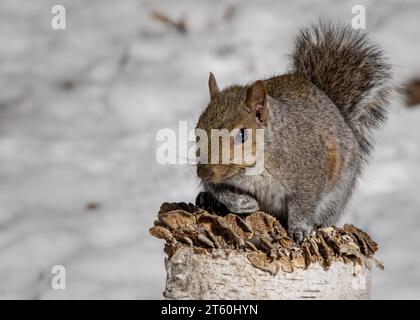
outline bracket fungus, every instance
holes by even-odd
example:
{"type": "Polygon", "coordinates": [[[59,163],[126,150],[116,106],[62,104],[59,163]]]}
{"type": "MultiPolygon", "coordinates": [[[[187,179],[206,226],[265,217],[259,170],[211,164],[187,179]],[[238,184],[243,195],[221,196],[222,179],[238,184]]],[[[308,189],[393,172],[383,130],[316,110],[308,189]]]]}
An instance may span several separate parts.
{"type": "MultiPolygon", "coordinates": [[[[242,264],[246,264],[246,259],[254,270],[273,276],[287,273],[292,274],[299,270],[303,272],[311,267],[315,266],[326,273],[335,265],[352,265],[352,273],[361,268],[368,272],[374,264],[381,269],[384,265],[373,257],[378,248],[376,244],[367,233],[350,224],[345,224],[342,228],[334,226],[318,229],[299,245],[293,240],[275,217],[260,211],[244,216],[229,214],[222,216],[210,213],[189,203],[163,203],[153,227],[149,231],[152,236],[165,240],[166,263],[168,274],[165,296],[172,298],[184,297],[174,293],[180,276],[184,281],[183,288],[185,292],[185,281],[194,281],[190,273],[187,280],[181,274],[188,271],[179,270],[179,266],[187,268],[188,263],[178,261],[176,272],[168,266],[179,252],[188,252],[188,262],[192,263],[192,257],[206,261],[203,268],[209,268],[209,261],[216,260],[220,258],[224,261],[231,259],[230,265],[237,263],[232,261],[240,256],[242,264]],[[175,283],[168,284],[173,273],[177,274],[175,283]]],[[[242,296],[228,295],[229,298],[274,298],[280,297],[260,293],[256,296],[248,295],[242,296]]],[[[195,294],[183,292],[186,298],[214,298],[207,293],[195,294]]],[[[196,265],[190,272],[198,270],[196,265]]],[[[234,270],[242,270],[240,266],[234,270]]],[[[327,295],[321,297],[332,297],[327,295]]]]}

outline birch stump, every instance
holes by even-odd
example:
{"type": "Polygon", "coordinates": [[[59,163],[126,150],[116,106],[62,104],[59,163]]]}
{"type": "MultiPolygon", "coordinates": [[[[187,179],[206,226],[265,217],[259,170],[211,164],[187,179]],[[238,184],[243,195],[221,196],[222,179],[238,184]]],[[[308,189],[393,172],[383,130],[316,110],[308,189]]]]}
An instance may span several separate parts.
{"type": "Polygon", "coordinates": [[[164,296],[169,299],[368,299],[370,291],[371,269],[374,265],[383,268],[382,264],[373,257],[378,245],[366,233],[352,225],[346,224],[342,228],[330,227],[317,230],[299,246],[288,235],[276,218],[262,212],[256,212],[245,217],[231,214],[222,217],[185,203],[164,203],[150,232],[153,236],[166,240],[165,249],[167,256],[165,260],[167,275],[164,296]]]}

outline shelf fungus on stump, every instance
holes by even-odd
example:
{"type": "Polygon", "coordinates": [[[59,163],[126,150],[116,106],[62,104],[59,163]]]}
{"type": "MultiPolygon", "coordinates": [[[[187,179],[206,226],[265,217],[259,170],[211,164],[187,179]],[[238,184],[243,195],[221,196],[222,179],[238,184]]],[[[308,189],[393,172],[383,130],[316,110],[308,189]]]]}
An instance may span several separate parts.
{"type": "Polygon", "coordinates": [[[154,225],[150,230],[150,234],[165,241],[167,279],[164,297],[172,299],[363,299],[369,298],[370,284],[370,268],[375,265],[383,269],[383,264],[374,258],[374,254],[377,250],[377,245],[368,234],[350,224],[346,224],[340,228],[335,226],[319,229],[300,245],[295,243],[276,218],[263,212],[257,212],[244,216],[232,214],[221,216],[210,213],[191,204],[181,203],[164,203],[161,207],[154,225]]]}
{"type": "Polygon", "coordinates": [[[350,224],[346,224],[341,228],[333,226],[319,229],[300,245],[296,244],[281,225],[276,218],[263,212],[256,212],[246,216],[240,216],[233,214],[222,216],[215,215],[189,204],[183,203],[163,203],[158,214],[158,218],[150,230],[151,235],[166,241],[165,250],[169,258],[182,246],[188,246],[193,247],[196,253],[212,253],[213,249],[230,249],[244,251],[251,264],[255,267],[276,275],[280,269],[286,272],[293,272],[294,268],[306,269],[309,265],[317,262],[325,269],[329,268],[332,262],[337,261],[362,265],[370,268],[373,261],[379,268],[383,268],[383,264],[373,257],[378,245],[363,231],[350,224]]]}

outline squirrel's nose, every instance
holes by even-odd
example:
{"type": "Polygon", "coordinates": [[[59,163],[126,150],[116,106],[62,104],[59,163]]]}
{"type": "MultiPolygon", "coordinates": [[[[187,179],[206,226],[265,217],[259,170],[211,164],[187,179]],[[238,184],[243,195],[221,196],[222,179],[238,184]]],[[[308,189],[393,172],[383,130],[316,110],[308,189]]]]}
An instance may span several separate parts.
{"type": "Polygon", "coordinates": [[[197,168],[197,173],[198,177],[204,180],[208,180],[213,178],[214,174],[213,170],[212,170],[207,166],[203,165],[199,165],[197,168]]]}

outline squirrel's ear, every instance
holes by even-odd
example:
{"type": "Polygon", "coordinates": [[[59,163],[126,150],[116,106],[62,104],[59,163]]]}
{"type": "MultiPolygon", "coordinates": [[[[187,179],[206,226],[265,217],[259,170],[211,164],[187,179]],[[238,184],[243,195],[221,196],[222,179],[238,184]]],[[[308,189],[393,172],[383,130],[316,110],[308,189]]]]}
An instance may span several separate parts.
{"type": "Polygon", "coordinates": [[[267,119],[267,115],[268,113],[266,103],[267,93],[264,84],[261,80],[258,80],[248,89],[246,102],[248,107],[250,108],[250,111],[255,113],[256,119],[260,122],[265,122],[267,119]]]}
{"type": "Polygon", "coordinates": [[[210,72],[208,83],[209,85],[209,90],[211,99],[212,99],[219,93],[219,89],[214,75],[210,72]]]}

